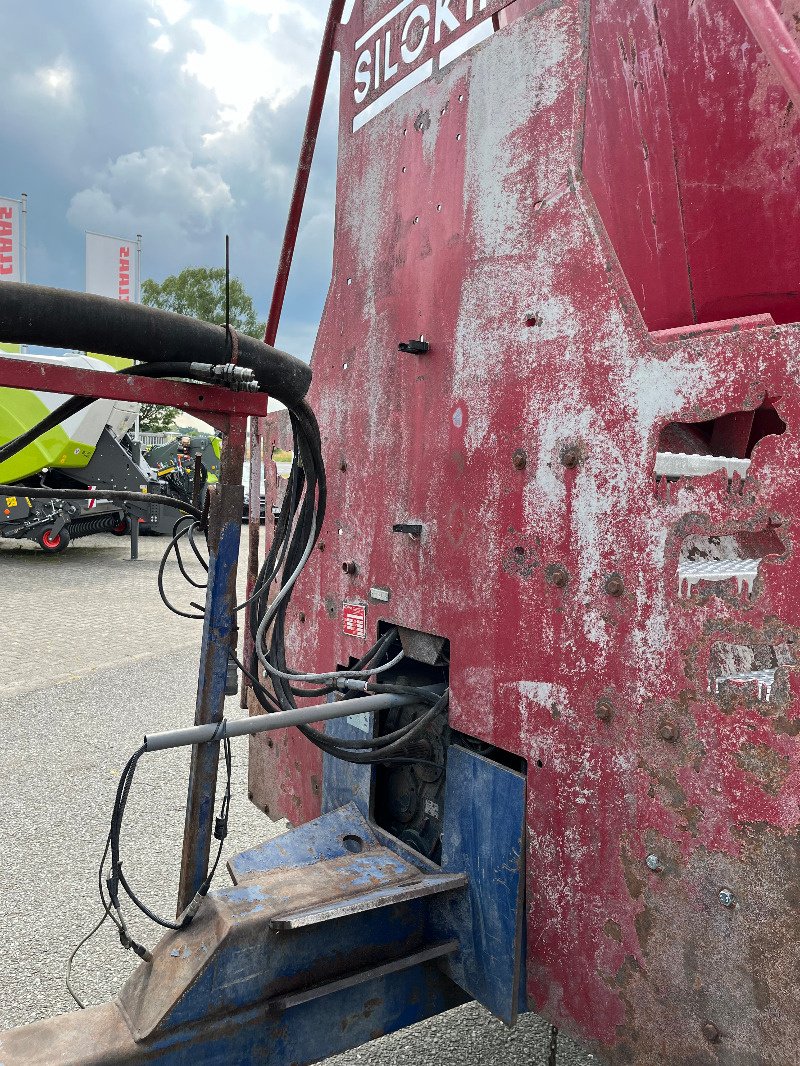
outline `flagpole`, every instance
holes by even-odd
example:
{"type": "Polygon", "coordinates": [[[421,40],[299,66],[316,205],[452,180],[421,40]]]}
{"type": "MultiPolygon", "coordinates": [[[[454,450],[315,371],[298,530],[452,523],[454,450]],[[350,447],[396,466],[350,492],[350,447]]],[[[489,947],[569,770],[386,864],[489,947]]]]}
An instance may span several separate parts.
{"type": "MultiPolygon", "coordinates": [[[[27,193],[22,192],[21,197],[21,240],[20,275],[22,283],[27,283],[27,193]]],[[[20,354],[27,354],[28,350],[28,345],[20,345],[20,354]]]]}
{"type": "Polygon", "coordinates": [[[21,279],[23,283],[27,283],[27,194],[23,192],[21,196],[21,279]]]}

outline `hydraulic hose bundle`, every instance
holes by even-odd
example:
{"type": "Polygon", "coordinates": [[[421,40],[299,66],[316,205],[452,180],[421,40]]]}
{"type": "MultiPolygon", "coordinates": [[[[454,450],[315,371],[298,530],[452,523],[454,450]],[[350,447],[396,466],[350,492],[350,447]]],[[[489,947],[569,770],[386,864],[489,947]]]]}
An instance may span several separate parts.
{"type": "Polygon", "coordinates": [[[366,764],[417,761],[403,754],[437,714],[445,712],[450,693],[370,683],[369,678],[395,668],[403,657],[402,649],[392,657],[389,650],[399,643],[396,630],[390,630],[349,670],[315,673],[296,671],[287,666],[285,648],[285,623],[293,588],[319,537],[325,513],[327,492],[319,429],[311,409],[304,402],[290,410],[294,441],[294,460],[271,548],[258,576],[249,606],[249,623],[255,648],[247,673],[258,701],[265,710],[288,710],[297,706],[297,697],[318,697],[341,692],[393,693],[416,696],[419,702],[432,705],[423,715],[390,734],[358,740],[337,739],[308,725],[297,726],[306,737],[324,752],[346,762],[366,764]],[[258,679],[259,664],[270,679],[272,694],[258,679]],[[277,579],[280,589],[269,603],[269,589],[277,579]]]}
{"type": "MultiPolygon", "coordinates": [[[[310,367],[286,353],[233,331],[170,313],[100,297],[24,285],[0,286],[0,340],[88,350],[141,361],[139,365],[120,372],[130,376],[171,377],[263,389],[289,408],[294,440],[294,459],[274,538],[251,595],[237,610],[246,610],[255,648],[249,664],[234,660],[250,681],[258,701],[267,712],[296,710],[298,698],[360,693],[408,696],[425,709],[404,725],[387,733],[359,740],[337,739],[305,723],[296,727],[323,752],[352,764],[422,763],[441,770],[439,765],[418,757],[413,747],[420,734],[448,707],[449,691],[381,684],[370,680],[397,667],[404,655],[395,628],[386,632],[351,669],[318,673],[293,670],[286,663],[285,624],[293,588],[320,535],[326,511],[327,489],[318,423],[304,397],[311,380],[310,367]],[[268,678],[272,691],[261,681],[260,668],[268,678]],[[279,586],[270,603],[270,593],[275,582],[279,586]]],[[[231,754],[224,718],[207,743],[223,743],[228,782],[214,831],[220,845],[212,868],[189,906],[175,923],[158,917],[139,898],[122,871],[119,836],[136,766],[148,747],[144,746],[129,759],[119,783],[109,832],[98,875],[103,916],[69,959],[67,986],[81,1007],[69,983],[69,969],[77,952],[109,916],[116,925],[123,945],[147,959],[147,950],[131,938],[120,907],[121,892],[150,919],[167,928],[182,928],[191,921],[213,879],[226,833],[230,800],[231,754]]],[[[176,523],[158,572],[159,593],[169,609],[186,618],[203,619],[204,604],[192,602],[197,613],[184,612],[169,601],[164,590],[164,569],[173,551],[183,577],[196,589],[207,587],[189,574],[180,551],[185,538],[204,570],[209,566],[196,540],[205,530],[205,515],[198,508],[170,496],[103,490],[104,498],[164,503],[185,512],[176,523]]],[[[0,464],[41,435],[94,402],[90,397],[70,397],[38,424],[0,448],[0,464]]],[[[92,491],[26,488],[26,494],[65,498],[92,498],[92,491]]],[[[0,492],[13,490],[13,486],[0,485],[0,492]]]]}
{"type": "Polygon", "coordinates": [[[104,297],[39,286],[16,283],[0,287],[0,341],[93,351],[150,364],[185,363],[190,352],[193,361],[212,365],[233,363],[252,370],[260,389],[290,407],[305,396],[311,381],[311,370],[305,362],[256,339],[227,328],[138,304],[122,302],[104,297]]]}

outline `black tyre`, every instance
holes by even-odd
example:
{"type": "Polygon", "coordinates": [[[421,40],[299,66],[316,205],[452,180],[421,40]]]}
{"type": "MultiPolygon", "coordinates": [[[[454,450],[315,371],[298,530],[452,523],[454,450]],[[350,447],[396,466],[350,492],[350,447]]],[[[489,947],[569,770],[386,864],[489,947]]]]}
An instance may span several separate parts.
{"type": "Polygon", "coordinates": [[[37,540],[42,550],[49,554],[57,554],[63,552],[67,547],[70,541],[69,533],[66,527],[62,529],[59,533],[54,533],[52,527],[48,527],[38,535],[37,540]]]}

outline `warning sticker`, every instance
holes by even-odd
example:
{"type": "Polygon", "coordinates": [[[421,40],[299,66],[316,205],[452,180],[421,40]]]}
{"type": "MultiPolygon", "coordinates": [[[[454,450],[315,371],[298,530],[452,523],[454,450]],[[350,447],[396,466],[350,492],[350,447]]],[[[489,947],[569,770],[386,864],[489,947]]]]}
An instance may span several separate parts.
{"type": "Polygon", "coordinates": [[[350,603],[344,602],[342,613],[343,630],[345,634],[361,638],[366,637],[366,605],[358,603],[350,603]]]}
{"type": "Polygon", "coordinates": [[[6,507],[12,508],[17,506],[17,498],[12,496],[8,496],[10,497],[6,497],[6,507]]]}

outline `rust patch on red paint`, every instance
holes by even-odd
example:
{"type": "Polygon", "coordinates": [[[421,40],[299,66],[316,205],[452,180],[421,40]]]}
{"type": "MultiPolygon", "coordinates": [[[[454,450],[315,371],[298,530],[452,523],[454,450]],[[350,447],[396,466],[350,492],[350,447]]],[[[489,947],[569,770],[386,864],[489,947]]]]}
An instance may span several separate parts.
{"type": "MultiPolygon", "coordinates": [[[[720,1035],[716,1061],[732,1064],[757,1062],[778,1066],[794,1061],[794,1050],[800,1037],[800,1019],[792,1012],[794,975],[800,962],[800,914],[797,909],[800,874],[800,841],[796,833],[784,836],[761,824],[741,828],[742,853],[738,860],[698,848],[688,862],[680,862],[653,877],[641,892],[644,909],[637,917],[636,927],[644,963],[627,958],[615,976],[625,1001],[628,1020],[618,1031],[615,1050],[603,1054],[611,1063],[707,1062],[710,1049],[702,1026],[713,1023],[720,1035]],[[670,1016],[682,1018],[679,1032],[659,1031],[659,1018],[663,1018],[663,980],[671,986],[670,1016]],[[731,891],[736,905],[727,908],[719,900],[722,889],[731,891]],[[649,1035],[646,1048],[637,1040],[637,1028],[646,1023],[649,1035]],[[736,994],[732,996],[726,974],[736,975],[736,994]],[[778,1028],[771,1022],[776,1016],[783,1020],[778,1028]]],[[[667,842],[652,840],[653,850],[668,850],[667,842]]]]}
{"type": "Polygon", "coordinates": [[[502,569],[506,574],[518,576],[523,579],[529,579],[540,566],[540,562],[534,549],[529,546],[517,545],[503,556],[501,563],[502,569]]]}
{"type": "Polygon", "coordinates": [[[736,756],[736,762],[743,770],[757,778],[765,790],[772,795],[777,796],[781,791],[791,770],[791,763],[788,757],[783,755],[764,743],[751,744],[746,742],[739,750],[736,756]]]}

